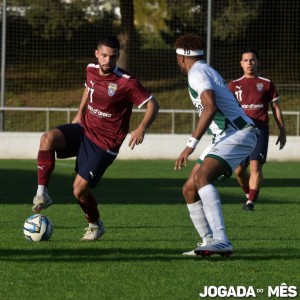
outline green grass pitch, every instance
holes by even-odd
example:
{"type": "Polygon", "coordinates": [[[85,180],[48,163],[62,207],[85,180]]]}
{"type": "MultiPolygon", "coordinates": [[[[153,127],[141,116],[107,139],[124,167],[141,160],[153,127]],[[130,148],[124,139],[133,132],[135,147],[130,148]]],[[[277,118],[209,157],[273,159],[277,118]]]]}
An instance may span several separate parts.
{"type": "Polygon", "coordinates": [[[100,299],[104,300],[179,299],[198,299],[205,286],[252,286],[265,292],[257,294],[257,299],[268,299],[267,289],[284,283],[297,287],[300,296],[300,162],[268,162],[264,168],[264,182],[255,212],[246,212],[241,209],[244,197],[234,178],[216,185],[221,196],[227,232],[236,252],[229,258],[214,256],[209,258],[195,257],[184,257],[180,253],[194,248],[199,239],[191,223],[180,189],[193,165],[191,160],[188,167],[179,171],[173,171],[174,161],[165,160],[127,161],[117,160],[107,172],[98,187],[94,190],[107,231],[102,240],[95,242],[80,242],[87,223],[72,194],[74,160],[58,160],[50,184],[50,194],[54,204],[43,212],[54,223],[54,234],[49,242],[31,243],[25,240],[22,229],[25,219],[31,215],[31,202],[36,190],[36,162],[32,160],[0,160],[0,300],[29,299],[100,299]]]}

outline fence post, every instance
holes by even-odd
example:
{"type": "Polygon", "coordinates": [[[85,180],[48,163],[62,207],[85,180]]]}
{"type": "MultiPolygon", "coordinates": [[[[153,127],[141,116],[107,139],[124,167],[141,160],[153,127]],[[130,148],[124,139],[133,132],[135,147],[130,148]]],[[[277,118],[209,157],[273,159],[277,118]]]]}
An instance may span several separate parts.
{"type": "Polygon", "coordinates": [[[67,123],[70,123],[70,111],[71,113],[70,107],[67,111],[67,123]]]}
{"type": "Polygon", "coordinates": [[[298,110],[297,117],[297,136],[299,136],[299,119],[300,113],[298,110]]]}
{"type": "Polygon", "coordinates": [[[49,108],[47,108],[46,113],[46,131],[50,130],[49,129],[50,116],[49,115],[49,108]]]}
{"type": "Polygon", "coordinates": [[[207,42],[206,57],[206,61],[209,66],[210,64],[210,63],[211,57],[210,59],[211,53],[211,24],[212,6],[212,0],[208,0],[207,7],[207,42]]]}
{"type": "MultiPolygon", "coordinates": [[[[2,34],[1,61],[1,91],[0,95],[1,105],[2,109],[5,105],[5,76],[6,56],[6,0],[3,0],[2,13],[2,34]]],[[[4,131],[5,129],[5,112],[3,109],[0,114],[0,131],[4,131]]]]}
{"type": "Polygon", "coordinates": [[[175,132],[175,112],[173,109],[172,114],[172,128],[171,131],[173,135],[175,132]]]}

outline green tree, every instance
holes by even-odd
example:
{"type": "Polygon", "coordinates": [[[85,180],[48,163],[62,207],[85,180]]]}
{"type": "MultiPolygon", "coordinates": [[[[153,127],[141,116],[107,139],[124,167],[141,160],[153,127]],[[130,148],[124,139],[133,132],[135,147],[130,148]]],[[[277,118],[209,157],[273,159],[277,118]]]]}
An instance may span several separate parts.
{"type": "Polygon", "coordinates": [[[140,35],[142,40],[142,48],[156,48],[167,47],[162,37],[161,32],[169,32],[169,28],[165,21],[169,16],[168,1],[164,0],[156,0],[148,1],[138,0],[134,0],[135,23],[136,28],[140,35]]]}
{"type": "Polygon", "coordinates": [[[244,36],[247,29],[253,20],[257,19],[259,14],[259,8],[262,1],[256,1],[229,0],[227,1],[213,1],[213,9],[215,13],[214,18],[212,22],[213,30],[213,37],[222,41],[227,41],[231,42],[239,38],[244,36]]]}
{"type": "Polygon", "coordinates": [[[161,32],[162,35],[165,41],[172,46],[173,46],[175,39],[180,35],[191,32],[206,36],[206,20],[207,4],[207,0],[187,0],[183,1],[179,0],[168,0],[168,18],[164,19],[169,28],[168,32],[161,32]]]}
{"type": "Polygon", "coordinates": [[[131,71],[134,72],[136,67],[135,65],[135,61],[133,57],[139,50],[139,40],[138,35],[135,28],[134,21],[134,4],[133,0],[120,0],[120,7],[121,19],[120,28],[118,36],[121,46],[121,55],[119,63],[122,67],[131,71]]]}
{"type": "MultiPolygon", "coordinates": [[[[25,18],[32,27],[35,33],[45,39],[57,38],[58,37],[63,37],[70,41],[75,31],[87,22],[90,22],[89,16],[87,8],[93,8],[94,0],[74,0],[70,1],[54,0],[12,0],[14,4],[26,8],[25,18]]],[[[98,0],[99,5],[107,1],[98,0]]]]}

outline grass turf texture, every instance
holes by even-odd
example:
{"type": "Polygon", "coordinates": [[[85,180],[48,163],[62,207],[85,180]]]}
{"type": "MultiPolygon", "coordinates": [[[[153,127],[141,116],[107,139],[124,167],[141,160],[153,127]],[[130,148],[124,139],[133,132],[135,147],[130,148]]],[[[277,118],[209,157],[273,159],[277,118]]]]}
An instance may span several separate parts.
{"type": "Polygon", "coordinates": [[[246,212],[241,209],[244,197],[234,178],[224,182],[216,184],[222,199],[224,216],[228,234],[235,248],[234,254],[228,258],[213,256],[209,258],[195,257],[184,257],[180,253],[194,248],[199,239],[191,223],[181,193],[181,188],[194,162],[181,171],[173,171],[174,161],[125,161],[117,160],[106,173],[99,186],[94,190],[107,231],[101,242],[80,242],[84,230],[87,225],[84,217],[72,194],[73,170],[74,161],[58,161],[51,181],[50,192],[54,205],[43,211],[54,223],[54,232],[50,241],[37,243],[26,242],[22,230],[25,219],[31,214],[32,198],[36,190],[36,162],[31,160],[0,160],[1,192],[0,212],[1,216],[0,237],[0,299],[179,299],[199,299],[204,286],[252,286],[256,289],[264,289],[265,293],[256,295],[258,299],[267,299],[267,287],[285,284],[298,286],[299,295],[300,243],[299,232],[300,224],[299,211],[300,199],[299,174],[300,162],[268,162],[264,168],[265,180],[255,212],[246,212]]]}

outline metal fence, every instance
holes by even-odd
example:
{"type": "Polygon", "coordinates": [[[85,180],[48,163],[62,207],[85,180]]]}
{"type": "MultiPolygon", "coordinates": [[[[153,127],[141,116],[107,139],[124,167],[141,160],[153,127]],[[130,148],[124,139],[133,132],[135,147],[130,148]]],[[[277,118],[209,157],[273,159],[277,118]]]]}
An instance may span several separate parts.
{"type": "MultiPolygon", "coordinates": [[[[58,125],[71,122],[78,109],[76,108],[39,107],[2,107],[0,110],[11,121],[9,131],[14,132],[44,132],[58,125]]],[[[196,110],[178,109],[160,109],[158,117],[154,125],[148,131],[152,133],[164,134],[188,134],[192,132],[198,119],[198,114],[196,110]]],[[[284,118],[287,125],[287,135],[294,136],[300,136],[300,111],[283,111],[284,118]]],[[[145,111],[144,109],[133,109],[133,113],[131,123],[131,128],[134,128],[138,123],[145,111]]],[[[269,112],[270,118],[270,135],[278,135],[278,129],[271,112],[269,112]]]]}
{"type": "MultiPolygon", "coordinates": [[[[187,97],[186,84],[177,65],[173,45],[177,36],[187,32],[194,32],[201,35],[206,44],[204,48],[207,62],[217,69],[227,83],[241,76],[240,53],[243,48],[254,47],[260,54],[260,75],[270,79],[275,83],[281,98],[280,106],[285,115],[286,130],[289,135],[299,135],[300,87],[299,77],[300,53],[299,24],[300,0],[280,0],[276,1],[258,0],[223,1],[213,0],[166,0],[154,1],[134,0],[134,20],[131,21],[134,30],[125,30],[124,25],[130,22],[120,22],[128,16],[129,5],[121,6],[121,1],[67,1],[63,0],[51,1],[30,0],[30,1],[0,0],[1,43],[0,114],[0,131],[29,131],[42,132],[59,124],[69,122],[75,113],[84,88],[85,72],[86,65],[94,61],[94,49],[96,41],[103,35],[114,34],[123,39],[119,65],[135,75],[153,94],[160,104],[161,109],[158,118],[149,131],[156,133],[190,133],[197,118],[197,113],[191,110],[190,101],[184,101],[187,97]],[[88,3],[110,3],[106,14],[101,5],[93,5],[87,9],[88,3]],[[135,33],[127,47],[123,45],[129,38],[123,31],[135,33]]],[[[130,124],[134,127],[142,115],[135,110],[130,124]]],[[[278,130],[273,117],[270,121],[271,134],[277,134],[278,130]]]]}

